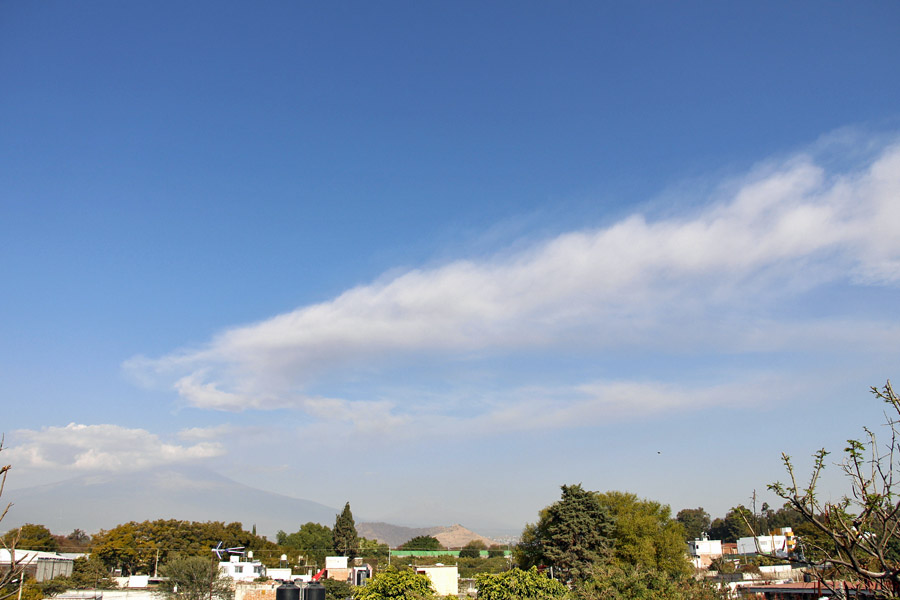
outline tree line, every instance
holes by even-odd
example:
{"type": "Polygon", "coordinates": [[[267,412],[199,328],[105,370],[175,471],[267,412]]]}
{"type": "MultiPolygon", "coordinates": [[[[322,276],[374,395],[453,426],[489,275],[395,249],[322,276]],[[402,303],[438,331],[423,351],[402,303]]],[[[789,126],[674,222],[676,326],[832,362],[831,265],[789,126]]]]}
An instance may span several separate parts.
{"type": "MultiPolygon", "coordinates": [[[[771,484],[768,488],[786,502],[776,510],[764,504],[760,513],[738,504],[721,519],[712,520],[703,508],[685,509],[672,518],[668,506],[624,492],[596,492],[583,489],[580,484],[562,485],[560,500],[541,510],[535,523],[526,525],[515,551],[516,568],[502,572],[482,572],[477,577],[482,600],[528,600],[532,598],[613,599],[704,599],[717,597],[717,592],[692,578],[683,543],[703,533],[727,541],[790,526],[802,539],[800,555],[792,557],[827,586],[830,579],[843,579],[865,588],[875,598],[900,598],[900,490],[895,482],[900,482],[900,399],[888,382],[882,389],[872,388],[874,395],[890,407],[885,415],[887,440],[881,443],[873,430],[866,429],[863,440],[849,440],[840,467],[848,481],[849,492],[837,501],[822,501],[818,494],[818,481],[826,465],[827,450],[818,450],[808,483],[799,483],[792,458],[783,455],[788,482],[771,484]]],[[[243,530],[241,523],[200,523],[170,520],[131,522],[97,534],[91,539],[78,529],[64,539],[35,524],[9,531],[2,539],[5,547],[55,549],[63,543],[87,546],[92,556],[77,564],[73,579],[100,581],[104,567],[127,573],[154,568],[163,560],[166,569],[187,557],[214,564],[207,551],[218,542],[258,550],[261,560],[271,565],[275,554],[287,549],[306,551],[297,558],[308,560],[312,551],[327,550],[347,556],[387,553],[387,546],[358,537],[348,502],[332,529],[308,522],[294,534],[279,532],[277,544],[243,530]]],[[[429,592],[415,573],[391,567],[382,569],[369,586],[353,591],[358,600],[405,597],[407,586],[415,598],[428,598],[429,592]]],[[[0,574],[0,600],[16,592],[9,587],[23,574],[20,565],[0,574]]],[[[1,493],[9,465],[0,467],[1,493]]],[[[413,539],[410,546],[431,545],[428,539],[413,539]]]]}

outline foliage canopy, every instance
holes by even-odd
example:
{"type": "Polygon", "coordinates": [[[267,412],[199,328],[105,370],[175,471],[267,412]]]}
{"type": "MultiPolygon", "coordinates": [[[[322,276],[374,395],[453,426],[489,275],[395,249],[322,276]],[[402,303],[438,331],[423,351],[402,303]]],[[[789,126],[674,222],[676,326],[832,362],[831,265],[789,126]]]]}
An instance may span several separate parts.
{"type": "Polygon", "coordinates": [[[459,558],[480,558],[482,550],[487,550],[487,546],[481,540],[472,540],[465,545],[459,552],[459,558]]]}
{"type": "Polygon", "coordinates": [[[634,566],[608,565],[594,569],[592,576],[574,589],[572,595],[575,600],[723,600],[727,598],[725,592],[720,592],[705,582],[695,580],[691,577],[677,576],[652,568],[648,569],[634,566]]]}
{"type": "Polygon", "coordinates": [[[427,576],[418,574],[411,570],[398,570],[392,566],[378,573],[369,581],[367,585],[354,588],[353,595],[356,600],[385,600],[389,599],[406,600],[428,600],[434,597],[434,592],[427,576]]]}
{"type": "Polygon", "coordinates": [[[197,556],[173,556],[160,570],[160,574],[164,579],[161,585],[162,592],[171,600],[231,600],[234,595],[231,579],[225,576],[220,572],[217,562],[211,559],[197,556]]]}
{"type": "Polygon", "coordinates": [[[344,600],[352,596],[353,588],[349,582],[334,579],[326,578],[321,582],[326,592],[326,600],[344,600]]]}
{"type": "Polygon", "coordinates": [[[100,560],[94,554],[76,558],[73,563],[73,570],[71,576],[66,579],[67,587],[71,589],[117,589],[118,585],[110,576],[109,571],[100,560]]]}
{"type": "Polygon", "coordinates": [[[739,538],[753,535],[751,528],[748,523],[752,522],[754,518],[753,513],[743,505],[739,505],[730,509],[726,514],[724,518],[717,518],[711,523],[709,534],[712,539],[718,539],[724,542],[735,543],[739,538]]]}
{"type": "Polygon", "coordinates": [[[561,486],[562,495],[560,500],[542,510],[538,522],[526,526],[517,550],[517,559],[521,567],[543,566],[554,567],[557,576],[565,581],[581,579],[589,575],[592,566],[608,559],[611,547],[610,535],[613,529],[612,518],[595,493],[584,490],[580,484],[561,486]]]}
{"type": "Polygon", "coordinates": [[[613,558],[619,565],[649,569],[665,573],[676,578],[691,573],[691,568],[684,551],[684,531],[681,523],[671,518],[669,506],[651,500],[639,499],[636,495],[625,492],[611,491],[597,494],[600,502],[612,515],[614,523],[611,536],[614,541],[613,548],[613,558]]]}
{"type": "Polygon", "coordinates": [[[516,569],[494,574],[486,573],[481,573],[475,576],[479,600],[539,600],[565,597],[567,592],[565,585],[538,572],[537,567],[533,567],[528,570],[516,569]]]}
{"type": "Polygon", "coordinates": [[[347,502],[341,513],[337,515],[332,533],[334,550],[339,556],[356,557],[358,548],[358,537],[354,519],[351,511],[349,502],[347,502]]]}
{"type": "Polygon", "coordinates": [[[298,531],[288,534],[283,531],[278,531],[276,539],[279,546],[303,555],[306,563],[314,563],[320,565],[324,565],[325,556],[329,555],[334,546],[332,531],[329,527],[313,522],[307,522],[300,527],[298,531]]]}
{"type": "Polygon", "coordinates": [[[24,525],[19,528],[11,530],[4,535],[4,543],[8,545],[17,537],[16,547],[23,550],[31,550],[55,552],[59,549],[59,544],[48,528],[43,525],[30,523],[24,525]]]}
{"type": "Polygon", "coordinates": [[[711,523],[711,518],[704,508],[699,507],[694,509],[683,509],[678,512],[676,516],[676,520],[681,523],[685,533],[685,541],[689,541],[700,538],[703,533],[709,531],[711,523]]]}
{"type": "Polygon", "coordinates": [[[92,553],[97,555],[108,568],[121,568],[124,575],[152,572],[158,556],[160,564],[167,562],[170,555],[212,557],[211,549],[221,542],[225,548],[241,546],[254,551],[263,562],[269,561],[271,566],[277,563],[277,547],[273,543],[243,530],[241,523],[199,522],[160,519],[154,521],[130,522],[96,534],[92,542],[92,553]]]}
{"type": "Polygon", "coordinates": [[[445,549],[439,540],[431,536],[422,535],[412,538],[400,546],[398,549],[405,550],[425,550],[430,551],[443,550],[445,549]]]}

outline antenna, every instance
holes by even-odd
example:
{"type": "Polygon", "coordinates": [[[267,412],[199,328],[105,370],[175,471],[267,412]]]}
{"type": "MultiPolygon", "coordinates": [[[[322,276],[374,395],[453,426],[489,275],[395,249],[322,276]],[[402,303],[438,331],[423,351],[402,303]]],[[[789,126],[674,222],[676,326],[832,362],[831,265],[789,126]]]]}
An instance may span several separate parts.
{"type": "Polygon", "coordinates": [[[244,547],[236,547],[224,548],[222,540],[216,546],[210,550],[215,554],[221,562],[223,553],[234,555],[243,555],[244,547]]]}

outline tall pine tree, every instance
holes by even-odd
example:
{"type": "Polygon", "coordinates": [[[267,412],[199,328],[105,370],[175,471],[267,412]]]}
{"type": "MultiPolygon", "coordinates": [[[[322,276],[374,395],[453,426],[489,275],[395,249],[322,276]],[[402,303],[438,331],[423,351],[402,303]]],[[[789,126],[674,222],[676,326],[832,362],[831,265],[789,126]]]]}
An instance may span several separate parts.
{"type": "Polygon", "coordinates": [[[358,537],[349,502],[347,502],[342,512],[336,516],[335,524],[333,530],[333,539],[334,549],[337,554],[341,556],[347,556],[352,558],[356,556],[358,547],[358,537]]]}
{"type": "Polygon", "coordinates": [[[584,579],[589,576],[593,566],[609,561],[612,543],[610,537],[613,531],[613,518],[594,493],[583,489],[580,484],[568,486],[562,485],[562,498],[541,511],[538,523],[526,526],[518,552],[520,565],[526,568],[533,566],[552,566],[563,581],[584,579]]]}

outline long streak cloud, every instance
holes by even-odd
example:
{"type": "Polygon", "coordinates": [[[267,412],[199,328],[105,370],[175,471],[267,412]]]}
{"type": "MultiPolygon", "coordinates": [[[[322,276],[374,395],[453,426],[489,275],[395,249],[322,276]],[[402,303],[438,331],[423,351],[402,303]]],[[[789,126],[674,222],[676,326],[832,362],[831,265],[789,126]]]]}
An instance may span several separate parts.
{"type": "MultiPolygon", "coordinates": [[[[800,154],[759,169],[722,187],[711,197],[694,199],[689,210],[666,218],[637,213],[604,227],[566,232],[515,251],[474,260],[459,260],[434,268],[415,269],[348,290],[329,301],[307,306],[256,323],[225,330],[199,349],[181,350],[158,358],[134,357],[125,366],[140,377],[172,385],[186,405],[221,410],[296,408],[308,413],[346,411],[347,401],[311,390],[323,379],[359,365],[371,366],[429,356],[453,359],[474,355],[496,356],[564,347],[568,344],[613,351],[626,345],[658,349],[674,336],[695,340],[700,347],[713,351],[718,333],[703,324],[715,319],[737,323],[728,343],[762,346],[781,343],[740,325],[765,307],[828,284],[894,287],[900,280],[900,238],[893,229],[900,220],[900,145],[888,144],[861,165],[838,171],[819,164],[812,155],[800,154]]],[[[587,397],[602,395],[604,407],[628,401],[619,383],[583,381],[572,387],[579,391],[559,410],[559,420],[587,397]]],[[[369,410],[401,420],[414,409],[385,398],[365,404],[369,410]]],[[[682,390],[669,394],[680,406],[706,394],[682,390]]],[[[517,400],[488,409],[493,420],[502,421],[517,400]]],[[[802,327],[799,323],[777,323],[773,331],[802,327]]],[[[835,323],[837,330],[855,326],[835,323]]]]}

